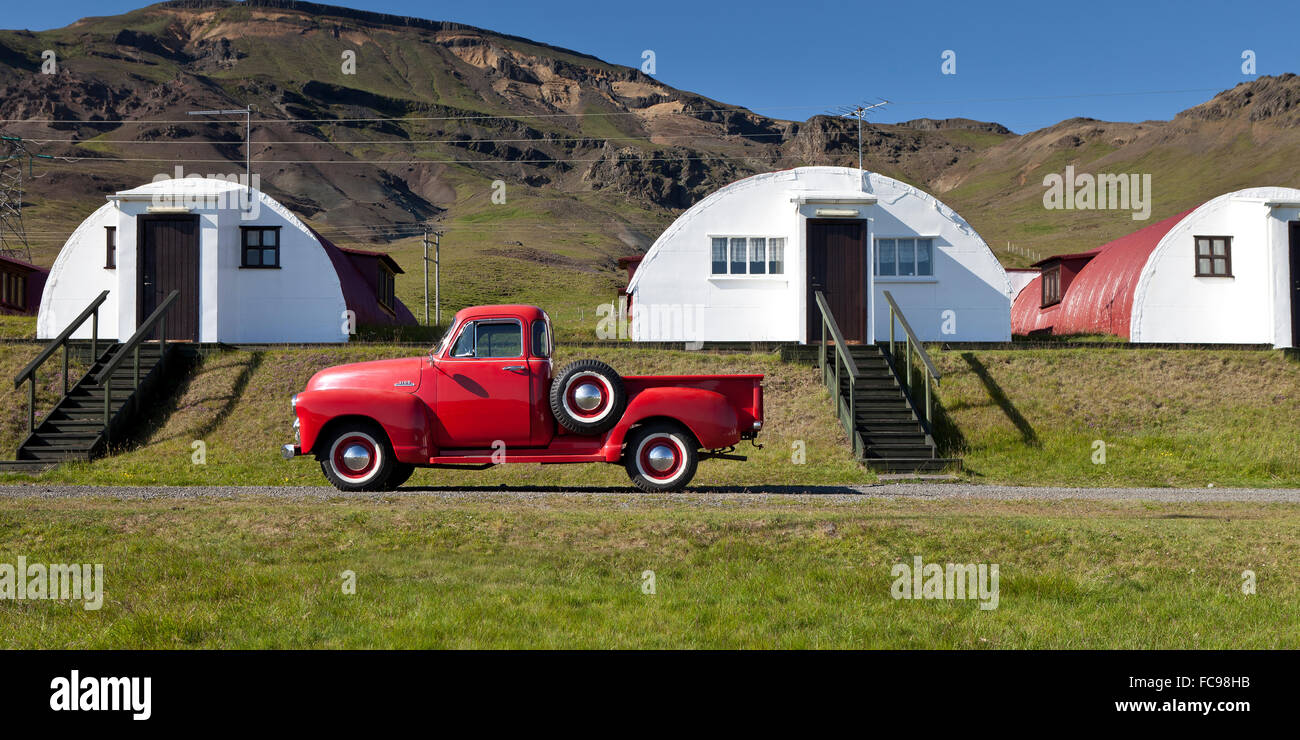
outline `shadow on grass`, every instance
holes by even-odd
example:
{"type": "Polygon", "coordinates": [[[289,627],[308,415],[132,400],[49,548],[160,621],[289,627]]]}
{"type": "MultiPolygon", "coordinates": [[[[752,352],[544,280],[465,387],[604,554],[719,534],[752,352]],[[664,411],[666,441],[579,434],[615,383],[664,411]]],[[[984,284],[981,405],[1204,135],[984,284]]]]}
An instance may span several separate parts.
{"type": "Polygon", "coordinates": [[[1015,407],[1002,389],[992,377],[985,366],[972,353],[966,352],[960,355],[985,387],[991,399],[998,406],[1017,429],[1021,435],[1024,443],[1032,447],[1041,447],[1041,442],[1032,426],[1015,407]]]}
{"type": "MultiPolygon", "coordinates": [[[[220,407],[200,425],[191,429],[178,430],[175,434],[154,441],[160,443],[179,438],[203,439],[217,430],[235,408],[254,374],[263,362],[264,352],[256,351],[248,353],[248,360],[244,362],[228,394],[201,399],[195,403],[220,402],[220,407]]],[[[204,374],[218,371],[217,367],[208,366],[195,373],[192,369],[184,375],[185,382],[181,383],[156,404],[157,412],[141,428],[153,432],[161,428],[172,414],[179,410],[178,405],[188,388],[204,374]]]]}

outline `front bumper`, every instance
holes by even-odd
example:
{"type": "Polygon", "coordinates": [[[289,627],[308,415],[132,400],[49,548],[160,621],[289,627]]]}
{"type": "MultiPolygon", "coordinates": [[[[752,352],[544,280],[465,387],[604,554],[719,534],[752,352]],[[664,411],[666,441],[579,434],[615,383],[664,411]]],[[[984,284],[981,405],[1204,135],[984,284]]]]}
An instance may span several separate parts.
{"type": "Polygon", "coordinates": [[[281,454],[284,459],[289,460],[294,458],[294,457],[303,454],[298,446],[291,444],[286,444],[281,447],[281,454]]]}

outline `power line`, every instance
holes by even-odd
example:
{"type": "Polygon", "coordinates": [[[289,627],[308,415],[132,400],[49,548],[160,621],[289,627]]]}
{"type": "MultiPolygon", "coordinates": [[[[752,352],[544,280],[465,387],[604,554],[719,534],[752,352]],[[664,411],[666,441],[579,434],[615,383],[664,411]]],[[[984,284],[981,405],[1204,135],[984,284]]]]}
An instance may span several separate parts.
{"type": "MultiPolygon", "coordinates": [[[[417,164],[489,164],[498,163],[521,164],[589,163],[612,160],[611,156],[591,158],[517,159],[428,159],[384,160],[258,160],[260,164],[357,164],[380,165],[417,164]]],[[[56,154],[55,159],[69,163],[84,164],[115,162],[135,162],[197,164],[231,163],[226,159],[142,158],[106,157],[80,157],[56,154]]],[[[641,162],[681,161],[736,160],[774,158],[785,157],[785,153],[757,154],[743,156],[715,156],[711,155],[672,157],[633,157],[641,162]]]]}

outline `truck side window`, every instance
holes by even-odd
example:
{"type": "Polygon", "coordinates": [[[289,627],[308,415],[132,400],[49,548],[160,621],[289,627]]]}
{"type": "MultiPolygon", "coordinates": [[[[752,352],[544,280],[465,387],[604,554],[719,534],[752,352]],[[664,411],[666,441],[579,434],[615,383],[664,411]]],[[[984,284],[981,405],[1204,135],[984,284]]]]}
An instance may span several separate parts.
{"type": "Polygon", "coordinates": [[[549,357],[551,350],[547,323],[542,320],[534,320],[531,326],[532,332],[532,354],[537,357],[549,357]]]}
{"type": "Polygon", "coordinates": [[[476,326],[477,338],[475,356],[479,358],[507,358],[523,356],[522,328],[519,322],[515,321],[502,322],[482,322],[476,326]]]}
{"type": "Polygon", "coordinates": [[[466,358],[474,356],[475,324],[469,324],[463,328],[452,350],[451,356],[458,358],[466,358]]]}

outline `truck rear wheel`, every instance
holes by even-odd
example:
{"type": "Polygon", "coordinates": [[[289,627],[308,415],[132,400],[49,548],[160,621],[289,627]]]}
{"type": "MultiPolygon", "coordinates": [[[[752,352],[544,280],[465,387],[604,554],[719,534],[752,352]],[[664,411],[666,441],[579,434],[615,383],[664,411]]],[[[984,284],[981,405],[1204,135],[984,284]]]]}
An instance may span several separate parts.
{"type": "Polygon", "coordinates": [[[618,422],[626,405],[627,399],[622,380],[614,369],[605,363],[594,360],[581,360],[569,364],[561,370],[552,382],[549,399],[553,416],[560,425],[570,431],[581,434],[601,434],[610,429],[618,422]]]}
{"type": "Polygon", "coordinates": [[[698,448],[694,437],[679,425],[667,422],[654,422],[634,430],[625,447],[624,458],[625,468],[634,485],[642,491],[652,493],[681,491],[689,484],[695,474],[698,462],[698,448]]]}
{"type": "Polygon", "coordinates": [[[336,427],[327,441],[321,448],[320,464],[325,477],[338,489],[344,491],[376,491],[391,490],[396,486],[393,481],[399,465],[382,429],[370,422],[358,421],[344,423],[336,427]]]}

